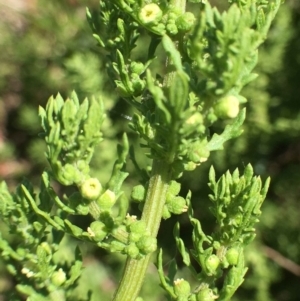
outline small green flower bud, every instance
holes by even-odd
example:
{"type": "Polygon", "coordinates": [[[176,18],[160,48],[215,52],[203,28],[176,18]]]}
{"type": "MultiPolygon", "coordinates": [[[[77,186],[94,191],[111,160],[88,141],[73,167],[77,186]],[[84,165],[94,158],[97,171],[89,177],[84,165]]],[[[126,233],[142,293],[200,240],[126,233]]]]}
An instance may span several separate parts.
{"type": "Polygon", "coordinates": [[[186,121],[187,124],[194,125],[203,124],[203,117],[201,113],[197,112],[195,113],[189,117],[186,121]]]}
{"type": "Polygon", "coordinates": [[[86,175],[88,174],[90,169],[89,170],[89,165],[86,161],[82,160],[80,160],[76,162],[76,166],[78,170],[82,173],[86,175]]]}
{"type": "Polygon", "coordinates": [[[110,210],[113,205],[115,204],[116,200],[116,196],[114,192],[108,189],[108,190],[105,191],[97,201],[97,202],[99,205],[101,210],[105,210],[106,211],[110,210]]]}
{"type": "Polygon", "coordinates": [[[190,145],[188,152],[188,159],[197,164],[203,163],[203,162],[207,161],[208,158],[210,154],[210,152],[207,148],[207,141],[199,141],[190,145]]]}
{"type": "Polygon", "coordinates": [[[171,214],[169,210],[168,209],[167,205],[165,204],[163,208],[163,211],[162,218],[165,220],[171,217],[171,214]]]}
{"type": "Polygon", "coordinates": [[[238,115],[239,111],[239,101],[237,97],[232,95],[229,95],[222,98],[216,103],[214,107],[215,113],[218,117],[226,119],[227,118],[234,118],[238,115]]]}
{"type": "Polygon", "coordinates": [[[174,282],[174,291],[177,297],[188,297],[190,293],[191,289],[189,282],[188,282],[183,279],[176,279],[174,282]]]}
{"type": "Polygon", "coordinates": [[[130,257],[134,259],[138,257],[140,251],[139,250],[137,246],[133,243],[129,244],[125,249],[125,253],[129,255],[130,257]]]}
{"type": "Polygon", "coordinates": [[[132,232],[131,234],[130,232],[128,238],[129,242],[135,243],[136,242],[140,239],[142,235],[140,233],[132,232]]]}
{"type": "Polygon", "coordinates": [[[211,289],[207,288],[203,288],[205,289],[200,290],[197,295],[197,301],[213,301],[219,297],[215,295],[214,295],[211,289]]]}
{"type": "Polygon", "coordinates": [[[96,200],[99,196],[102,190],[102,186],[98,179],[96,178],[90,178],[83,182],[84,183],[80,186],[80,190],[82,197],[89,201],[96,200]]]}
{"type": "Polygon", "coordinates": [[[160,23],[157,25],[152,27],[152,31],[153,30],[158,33],[162,35],[165,34],[165,24],[161,23],[160,23]]]}
{"type": "Polygon", "coordinates": [[[170,185],[168,189],[168,195],[174,196],[178,195],[178,192],[179,194],[181,188],[181,184],[175,181],[171,181],[170,185]]]}
{"type": "Polygon", "coordinates": [[[131,232],[135,232],[140,234],[142,235],[146,233],[146,223],[144,221],[140,220],[138,221],[136,221],[131,224],[130,225],[129,227],[131,232]]]}
{"type": "Polygon", "coordinates": [[[227,260],[230,265],[236,265],[238,263],[239,255],[239,250],[236,248],[231,248],[227,251],[225,256],[227,260]]]}
{"type": "Polygon", "coordinates": [[[205,263],[206,267],[210,274],[215,274],[216,271],[220,264],[220,260],[218,256],[213,254],[211,255],[207,258],[206,257],[205,263]]]}
{"type": "Polygon", "coordinates": [[[169,34],[174,35],[176,35],[178,33],[178,29],[176,25],[171,23],[168,23],[166,27],[167,30],[169,34]]]}
{"type": "Polygon", "coordinates": [[[172,5],[169,6],[168,19],[171,19],[176,20],[182,13],[182,9],[176,6],[172,5]]]}
{"type": "Polygon", "coordinates": [[[66,273],[60,268],[59,270],[54,272],[51,277],[51,280],[54,285],[58,287],[62,285],[66,280],[66,273]]]}
{"type": "Polygon", "coordinates": [[[11,264],[6,264],[6,268],[8,272],[12,275],[14,275],[14,276],[18,274],[18,272],[15,266],[11,264]]]}
{"type": "Polygon", "coordinates": [[[104,223],[100,221],[95,221],[91,223],[90,227],[88,227],[87,231],[90,235],[91,238],[96,241],[101,241],[106,237],[108,232],[106,227],[104,223]]]}
{"type": "Polygon", "coordinates": [[[139,75],[135,73],[132,73],[131,78],[131,82],[133,91],[133,95],[137,96],[138,95],[143,91],[146,85],[146,82],[144,80],[140,79],[139,75]]]}
{"type": "Polygon", "coordinates": [[[174,214],[180,214],[187,211],[188,209],[187,204],[186,206],[186,201],[183,197],[177,196],[179,197],[175,197],[166,204],[169,211],[174,214]]]}
{"type": "Polygon", "coordinates": [[[200,165],[193,162],[189,162],[185,164],[184,165],[184,170],[188,171],[192,171],[196,169],[197,165],[198,166],[200,165]]]}
{"type": "Polygon", "coordinates": [[[42,242],[40,245],[41,248],[45,251],[47,255],[51,255],[52,253],[52,251],[50,245],[46,242],[42,242]]]}
{"type": "Polygon", "coordinates": [[[163,14],[162,11],[158,5],[154,3],[151,3],[146,5],[139,11],[138,17],[141,23],[147,25],[153,24],[157,24],[162,18],[163,14]]]}
{"type": "Polygon", "coordinates": [[[90,207],[85,204],[78,204],[75,209],[76,213],[81,215],[85,215],[89,214],[90,209],[88,208],[90,207]]]}
{"type": "Polygon", "coordinates": [[[110,251],[113,252],[122,252],[124,250],[126,246],[122,243],[117,241],[112,241],[110,244],[110,251]]]}
{"type": "Polygon", "coordinates": [[[187,31],[191,30],[193,26],[195,23],[196,19],[193,13],[189,12],[185,12],[185,13],[176,19],[176,25],[179,31],[187,32],[187,31]]]}
{"type": "Polygon", "coordinates": [[[168,15],[168,23],[171,23],[172,20],[174,24],[176,20],[180,15],[181,13],[181,11],[178,13],[170,12],[168,15]]]}
{"type": "Polygon", "coordinates": [[[137,74],[139,75],[143,73],[145,69],[145,67],[143,63],[139,62],[133,62],[130,64],[130,68],[129,68],[131,73],[137,74]]]}
{"type": "Polygon", "coordinates": [[[142,236],[138,242],[136,244],[140,251],[146,255],[147,254],[154,252],[157,248],[157,243],[156,238],[149,236],[142,236]]]}
{"type": "Polygon", "coordinates": [[[58,181],[62,184],[66,186],[68,186],[78,182],[79,181],[78,174],[79,174],[77,169],[71,164],[67,163],[62,168],[61,164],[56,164],[59,165],[55,168],[55,167],[52,169],[57,169],[58,170],[54,170],[54,172],[58,181]]]}
{"type": "Polygon", "coordinates": [[[132,223],[131,223],[129,227],[130,234],[129,235],[129,241],[132,242],[137,242],[141,237],[147,233],[146,229],[146,225],[144,221],[136,221],[132,223]]]}
{"type": "Polygon", "coordinates": [[[16,251],[19,256],[24,257],[26,256],[27,252],[28,251],[22,248],[18,248],[17,251],[16,251]]]}

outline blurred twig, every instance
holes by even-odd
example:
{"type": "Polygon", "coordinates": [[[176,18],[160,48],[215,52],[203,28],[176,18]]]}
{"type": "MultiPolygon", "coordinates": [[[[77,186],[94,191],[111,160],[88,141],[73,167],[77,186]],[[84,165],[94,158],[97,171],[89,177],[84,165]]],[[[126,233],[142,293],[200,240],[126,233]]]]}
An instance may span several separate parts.
{"type": "Polygon", "coordinates": [[[300,265],[297,264],[291,260],[285,257],[277,251],[267,246],[264,246],[263,248],[265,255],[275,262],[280,266],[285,269],[297,276],[300,277],[300,265]]]}

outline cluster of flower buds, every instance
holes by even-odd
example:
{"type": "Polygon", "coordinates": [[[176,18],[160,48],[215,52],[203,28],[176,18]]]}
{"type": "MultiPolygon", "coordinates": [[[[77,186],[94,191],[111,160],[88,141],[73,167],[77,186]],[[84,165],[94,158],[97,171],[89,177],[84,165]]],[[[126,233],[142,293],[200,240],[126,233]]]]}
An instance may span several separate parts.
{"type": "Polygon", "coordinates": [[[178,182],[175,181],[171,181],[166,198],[166,201],[163,210],[163,218],[166,219],[172,216],[170,214],[174,214],[178,215],[183,213],[187,211],[188,207],[185,198],[178,196],[181,186],[178,182]]]}
{"type": "Polygon", "coordinates": [[[151,31],[161,35],[166,33],[170,35],[176,35],[179,33],[185,33],[191,30],[195,23],[196,19],[194,15],[190,12],[182,12],[182,10],[176,7],[170,6],[164,11],[155,3],[149,3],[142,7],[138,12],[137,18],[140,23],[151,31]]]}
{"type": "Polygon", "coordinates": [[[113,205],[115,204],[116,200],[116,196],[114,192],[108,189],[103,192],[102,186],[98,179],[96,178],[90,178],[86,180],[80,185],[80,191],[82,196],[88,203],[94,201],[99,205],[99,209],[102,211],[110,211],[113,205]]]}

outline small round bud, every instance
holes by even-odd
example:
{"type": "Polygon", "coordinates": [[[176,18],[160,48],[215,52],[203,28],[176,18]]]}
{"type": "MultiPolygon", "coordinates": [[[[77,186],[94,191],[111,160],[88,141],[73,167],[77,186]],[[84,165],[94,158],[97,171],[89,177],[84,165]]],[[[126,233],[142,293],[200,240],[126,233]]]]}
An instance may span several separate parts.
{"type": "Polygon", "coordinates": [[[157,242],[155,238],[150,236],[142,236],[138,242],[136,244],[140,251],[146,255],[147,254],[154,252],[157,248],[157,242]]]}
{"type": "Polygon", "coordinates": [[[64,271],[60,268],[59,270],[54,272],[51,277],[51,280],[54,285],[58,287],[62,285],[66,280],[66,275],[64,271]]]}
{"type": "Polygon", "coordinates": [[[82,197],[89,201],[96,200],[99,196],[102,190],[102,186],[98,179],[96,178],[90,178],[83,182],[83,183],[80,188],[80,190],[82,197]]]}
{"type": "Polygon", "coordinates": [[[181,188],[181,184],[175,181],[171,181],[170,185],[168,189],[168,195],[174,196],[178,195],[178,192],[179,194],[181,188]]]}
{"type": "Polygon", "coordinates": [[[203,117],[201,113],[197,112],[195,113],[189,117],[186,121],[187,124],[194,125],[203,124],[203,117]]]}
{"type": "Polygon", "coordinates": [[[132,73],[131,76],[131,81],[133,92],[134,95],[136,96],[142,92],[146,85],[146,82],[144,80],[140,79],[139,75],[135,73],[132,73]]]}
{"type": "Polygon", "coordinates": [[[108,190],[105,191],[97,201],[99,205],[101,210],[107,211],[111,209],[111,207],[115,204],[116,200],[116,196],[114,192],[108,189],[108,190]]]}
{"type": "Polygon", "coordinates": [[[176,20],[182,13],[182,9],[179,7],[173,5],[169,5],[168,20],[171,19],[176,20]]]}
{"type": "Polygon", "coordinates": [[[89,169],[89,165],[86,161],[82,160],[80,160],[76,162],[76,166],[78,170],[82,173],[86,175],[89,173],[90,167],[89,169]]]}
{"type": "Polygon", "coordinates": [[[178,196],[179,197],[175,197],[166,204],[169,211],[174,214],[180,214],[187,211],[188,208],[186,204],[186,200],[182,197],[178,196]]]}
{"type": "Polygon", "coordinates": [[[189,282],[188,282],[183,279],[176,279],[174,282],[174,291],[177,297],[188,297],[190,293],[191,289],[189,282]]]}
{"type": "Polygon", "coordinates": [[[131,258],[135,258],[134,259],[138,257],[140,251],[139,250],[137,246],[133,243],[129,244],[125,249],[126,254],[128,254],[131,258]]]}
{"type": "Polygon", "coordinates": [[[68,163],[66,164],[62,167],[60,163],[61,162],[57,162],[57,167],[55,166],[51,167],[54,169],[54,172],[58,181],[62,184],[66,186],[68,186],[78,182],[78,171],[73,165],[68,163]]]}
{"type": "Polygon", "coordinates": [[[168,23],[166,27],[166,28],[169,33],[169,34],[174,35],[176,35],[178,33],[178,29],[176,25],[172,23],[168,23]]]}
{"type": "Polygon", "coordinates": [[[142,235],[138,233],[134,232],[130,233],[129,234],[128,239],[130,243],[136,243],[140,239],[142,235]]]}
{"type": "Polygon", "coordinates": [[[52,251],[50,245],[46,242],[42,242],[40,245],[41,248],[45,251],[47,255],[51,255],[52,253],[52,251]]]}
{"type": "Polygon", "coordinates": [[[165,204],[163,208],[163,211],[162,218],[165,220],[171,217],[171,214],[169,210],[168,209],[167,205],[165,204]]]}
{"type": "Polygon", "coordinates": [[[234,118],[238,115],[239,111],[239,101],[237,97],[232,95],[229,95],[222,98],[216,103],[214,107],[215,113],[218,117],[226,119],[227,118],[234,118]]]}
{"type": "Polygon", "coordinates": [[[194,163],[198,164],[207,161],[208,158],[210,154],[210,152],[207,148],[207,144],[206,141],[202,141],[204,142],[197,142],[191,145],[189,150],[188,153],[188,159],[194,163]]]}
{"type": "Polygon", "coordinates": [[[131,232],[135,232],[141,234],[141,235],[145,234],[146,230],[146,223],[144,221],[140,220],[138,221],[136,221],[131,224],[130,225],[129,227],[131,232]]]}
{"type": "Polygon", "coordinates": [[[106,227],[104,223],[100,221],[95,221],[91,223],[90,227],[88,227],[87,231],[90,235],[91,238],[96,241],[101,241],[106,237],[108,232],[106,227]]]}
{"type": "Polygon", "coordinates": [[[116,241],[112,241],[110,244],[110,251],[113,252],[120,252],[124,251],[125,247],[126,247],[123,243],[116,241]]]}
{"type": "Polygon", "coordinates": [[[140,74],[144,72],[145,68],[144,64],[140,62],[132,62],[130,65],[130,72],[136,74],[140,75],[140,74]]]}
{"type": "Polygon", "coordinates": [[[239,250],[236,248],[231,248],[227,251],[225,256],[227,260],[230,265],[236,265],[238,263],[239,255],[239,250]]]}
{"type": "Polygon", "coordinates": [[[176,19],[176,24],[179,31],[187,32],[187,31],[191,30],[193,26],[195,23],[196,19],[193,13],[189,12],[185,12],[185,13],[176,19]]]}
{"type": "Polygon", "coordinates": [[[129,241],[132,242],[137,242],[141,237],[147,233],[146,230],[146,225],[144,221],[136,221],[132,223],[131,223],[129,227],[130,234],[129,235],[129,241]]]}
{"type": "Polygon", "coordinates": [[[197,301],[213,301],[217,299],[219,297],[215,295],[214,295],[211,289],[207,288],[205,288],[201,290],[197,293],[197,301]]]}
{"type": "Polygon", "coordinates": [[[162,19],[163,13],[159,6],[158,5],[154,3],[151,3],[146,5],[139,11],[138,17],[142,24],[148,25],[152,24],[156,24],[162,19]]]}
{"type": "Polygon", "coordinates": [[[200,165],[193,162],[187,162],[189,163],[185,163],[184,166],[184,170],[188,171],[192,171],[195,170],[197,166],[198,166],[200,165]]]}
{"type": "Polygon", "coordinates": [[[220,264],[220,260],[219,257],[213,254],[211,255],[207,258],[206,257],[205,264],[207,269],[210,274],[215,274],[216,271],[220,264]]]}

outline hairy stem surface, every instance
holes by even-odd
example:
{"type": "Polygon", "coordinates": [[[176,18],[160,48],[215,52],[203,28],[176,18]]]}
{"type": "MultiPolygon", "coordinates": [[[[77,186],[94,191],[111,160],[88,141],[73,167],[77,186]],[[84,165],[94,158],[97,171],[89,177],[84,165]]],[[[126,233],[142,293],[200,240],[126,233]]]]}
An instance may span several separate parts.
{"type": "MultiPolygon", "coordinates": [[[[163,162],[158,160],[154,160],[152,166],[152,174],[150,180],[142,216],[142,218],[145,222],[148,230],[153,237],[157,237],[157,235],[162,217],[163,209],[169,184],[171,180],[171,167],[170,163],[163,162]]],[[[140,291],[149,263],[152,254],[150,254],[139,260],[132,259],[128,257],[126,263],[124,271],[118,288],[114,296],[113,301],[135,301],[140,291]]],[[[186,8],[186,0],[173,0],[169,3],[179,8],[184,12],[186,8]]],[[[164,83],[165,86],[169,86],[173,78],[172,73],[168,72],[165,76],[164,83]]]]}
{"type": "MultiPolygon", "coordinates": [[[[147,228],[153,237],[157,236],[158,231],[160,224],[167,191],[171,179],[170,166],[160,161],[154,160],[153,164],[152,175],[150,179],[147,195],[143,212],[142,219],[146,222],[147,228]]],[[[114,297],[113,301],[134,301],[137,297],[141,288],[148,265],[152,254],[150,254],[139,260],[135,260],[128,257],[121,281],[114,297]]]]}

